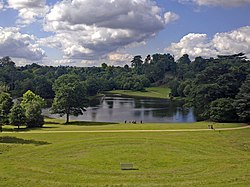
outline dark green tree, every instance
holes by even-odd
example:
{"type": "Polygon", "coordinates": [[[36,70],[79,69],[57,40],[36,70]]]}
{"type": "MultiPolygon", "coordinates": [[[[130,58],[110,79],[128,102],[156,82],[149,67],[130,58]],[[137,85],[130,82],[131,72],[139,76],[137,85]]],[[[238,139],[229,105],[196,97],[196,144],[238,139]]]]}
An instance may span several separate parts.
{"type": "Polygon", "coordinates": [[[230,122],[237,121],[238,119],[235,108],[233,105],[233,100],[231,99],[225,98],[221,98],[216,100],[212,102],[211,101],[210,107],[208,113],[210,120],[217,122],[230,122]]]}
{"type": "Polygon", "coordinates": [[[102,63],[101,66],[103,70],[104,68],[104,70],[109,66],[105,63],[102,63]]]}
{"type": "Polygon", "coordinates": [[[8,117],[8,115],[11,109],[13,104],[12,97],[11,98],[10,94],[3,92],[1,92],[0,95],[0,123],[1,125],[6,124],[10,123],[9,122],[8,117]]]}
{"type": "Polygon", "coordinates": [[[134,68],[136,74],[142,74],[143,72],[143,64],[142,57],[140,55],[136,55],[138,56],[135,56],[131,62],[133,62],[131,64],[132,68],[134,68]]]}
{"type": "Polygon", "coordinates": [[[52,107],[52,111],[53,113],[57,113],[61,115],[66,115],[66,123],[70,122],[69,121],[69,116],[72,115],[77,116],[84,113],[82,112],[85,111],[86,102],[86,89],[84,84],[82,83],[77,75],[73,75],[67,74],[58,78],[55,82],[53,86],[53,89],[55,93],[55,96],[52,107]]]}
{"type": "Polygon", "coordinates": [[[187,54],[185,54],[177,60],[177,63],[181,64],[185,64],[189,65],[191,62],[190,58],[189,60],[189,55],[187,54]]]}
{"type": "Polygon", "coordinates": [[[240,89],[239,93],[236,96],[235,105],[237,113],[240,119],[240,121],[249,122],[250,122],[250,75],[248,75],[246,79],[241,86],[240,89]]]}

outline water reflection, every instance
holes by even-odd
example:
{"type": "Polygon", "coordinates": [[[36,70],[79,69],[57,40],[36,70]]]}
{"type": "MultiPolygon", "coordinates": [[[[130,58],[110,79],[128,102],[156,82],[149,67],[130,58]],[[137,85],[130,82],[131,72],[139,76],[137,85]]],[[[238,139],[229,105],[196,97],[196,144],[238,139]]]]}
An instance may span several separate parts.
{"type": "MultiPolygon", "coordinates": [[[[82,115],[77,117],[72,116],[71,120],[87,121],[120,122],[129,121],[158,122],[192,122],[196,121],[196,118],[192,109],[193,108],[185,109],[179,103],[166,100],[146,98],[135,98],[113,95],[109,95],[101,98],[98,98],[90,103],[90,107],[88,107],[86,112],[82,115]]],[[[49,115],[52,117],[60,117],[57,115],[49,115]]]]}

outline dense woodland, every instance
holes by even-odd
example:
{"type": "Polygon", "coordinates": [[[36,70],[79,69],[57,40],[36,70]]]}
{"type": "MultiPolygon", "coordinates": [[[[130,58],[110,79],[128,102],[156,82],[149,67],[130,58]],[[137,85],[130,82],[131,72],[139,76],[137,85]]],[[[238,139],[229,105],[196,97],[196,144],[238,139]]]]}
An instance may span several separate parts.
{"type": "MultiPolygon", "coordinates": [[[[129,64],[121,67],[108,66],[105,62],[99,67],[69,67],[61,66],[57,67],[49,66],[41,66],[35,63],[21,67],[17,67],[13,61],[8,57],[0,58],[0,92],[9,92],[13,99],[21,97],[29,90],[45,99],[54,99],[53,107],[55,113],[68,114],[81,114],[85,107],[62,108],[61,105],[67,105],[68,100],[60,100],[60,98],[65,97],[64,93],[68,91],[69,95],[67,97],[71,99],[70,94],[82,95],[83,99],[77,100],[76,103],[86,106],[86,98],[88,98],[102,92],[116,89],[129,90],[144,90],[145,87],[154,86],[163,86],[170,87],[172,91],[170,98],[173,99],[180,98],[185,101],[185,106],[189,107],[193,105],[201,120],[208,120],[224,122],[240,121],[245,122],[250,122],[250,61],[241,53],[239,54],[206,59],[197,56],[192,62],[186,54],[176,61],[172,55],[168,54],[160,54],[148,55],[145,60],[140,56],[135,56],[129,64]],[[72,90],[79,90],[73,93],[72,90]]],[[[72,100],[69,102],[74,103],[72,100]]]]}

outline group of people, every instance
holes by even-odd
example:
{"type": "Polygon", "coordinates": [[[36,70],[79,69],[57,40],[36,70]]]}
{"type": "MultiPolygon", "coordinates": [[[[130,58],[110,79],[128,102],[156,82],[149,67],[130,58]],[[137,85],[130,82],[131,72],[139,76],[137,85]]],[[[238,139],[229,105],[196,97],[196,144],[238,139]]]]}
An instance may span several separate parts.
{"type": "Polygon", "coordinates": [[[208,125],[209,130],[210,129],[214,129],[214,126],[212,125],[208,125]]]}
{"type": "MultiPolygon", "coordinates": [[[[133,120],[135,121],[128,121],[129,125],[131,122],[133,124],[137,124],[137,121],[133,120]]],[[[125,123],[126,125],[127,121],[126,119],[124,123],[125,123]]],[[[140,123],[142,124],[143,123],[141,119],[140,123]]]]}

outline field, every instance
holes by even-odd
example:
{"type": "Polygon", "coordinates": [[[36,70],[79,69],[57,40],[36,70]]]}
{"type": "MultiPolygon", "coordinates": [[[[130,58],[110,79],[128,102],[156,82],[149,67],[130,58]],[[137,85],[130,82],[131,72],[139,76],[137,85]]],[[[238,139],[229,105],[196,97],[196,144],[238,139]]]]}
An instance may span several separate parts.
{"type": "Polygon", "coordinates": [[[101,186],[174,186],[179,187],[190,186],[194,187],[207,186],[207,187],[238,186],[250,186],[250,128],[224,131],[217,128],[240,127],[246,124],[219,124],[213,123],[215,130],[208,130],[207,125],[212,123],[205,122],[185,124],[119,124],[76,122],[69,125],[63,125],[60,120],[48,119],[47,118],[45,128],[27,131],[23,129],[15,133],[11,133],[17,129],[5,126],[4,133],[0,134],[0,186],[8,187],[19,186],[27,187],[42,186],[50,187],[101,186]],[[119,132],[119,130],[143,130],[141,129],[154,130],[183,130],[183,132],[168,131],[164,132],[119,132]],[[124,171],[120,169],[120,163],[133,163],[135,170],[124,171]],[[201,129],[201,131],[191,132],[187,131],[193,129],[201,129]],[[112,132],[112,130],[117,130],[117,132],[112,132]],[[107,130],[104,132],[99,132],[103,130],[107,130]]]}
{"type": "Polygon", "coordinates": [[[169,98],[169,93],[172,91],[168,88],[160,87],[148,87],[150,88],[146,88],[145,91],[140,91],[124,90],[118,90],[110,91],[110,93],[126,95],[128,96],[145,97],[158,98],[165,99],[169,98]]]}

